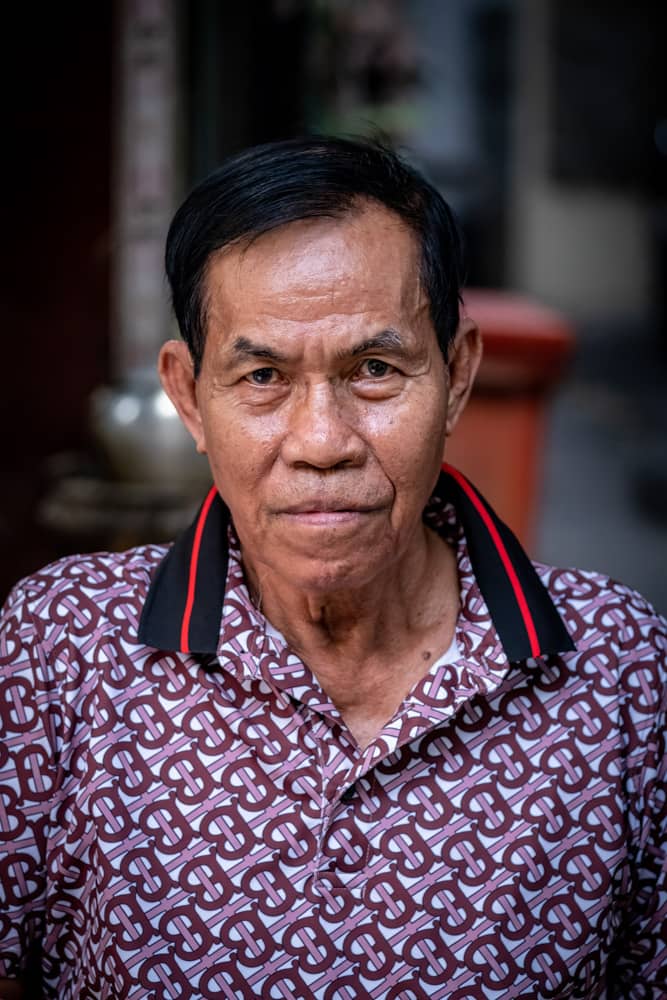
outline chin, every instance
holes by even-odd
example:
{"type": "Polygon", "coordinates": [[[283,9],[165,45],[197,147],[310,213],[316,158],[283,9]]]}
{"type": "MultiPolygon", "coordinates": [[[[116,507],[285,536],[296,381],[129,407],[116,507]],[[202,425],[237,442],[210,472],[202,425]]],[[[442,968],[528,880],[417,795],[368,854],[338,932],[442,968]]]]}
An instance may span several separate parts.
{"type": "Polygon", "coordinates": [[[317,593],[322,595],[360,590],[372,584],[391,570],[398,553],[397,539],[384,530],[379,538],[377,532],[371,537],[360,538],[362,533],[317,532],[309,535],[292,533],[288,536],[264,540],[264,545],[245,552],[245,563],[255,566],[259,576],[277,581],[282,580],[289,587],[303,592],[317,593]]]}
{"type": "Polygon", "coordinates": [[[311,565],[291,565],[289,575],[292,585],[305,592],[318,593],[323,595],[344,592],[352,592],[362,589],[370,584],[387,569],[386,564],[372,566],[366,559],[361,563],[358,557],[353,560],[321,559],[313,560],[311,565]]]}

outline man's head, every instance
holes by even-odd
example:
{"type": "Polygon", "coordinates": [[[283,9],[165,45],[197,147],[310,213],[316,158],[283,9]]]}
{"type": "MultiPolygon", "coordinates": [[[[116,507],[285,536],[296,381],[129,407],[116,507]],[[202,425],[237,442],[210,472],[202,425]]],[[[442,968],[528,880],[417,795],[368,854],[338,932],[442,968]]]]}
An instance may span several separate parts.
{"type": "MultiPolygon", "coordinates": [[[[208,456],[215,484],[229,508],[242,546],[245,568],[260,590],[269,578],[280,578],[280,591],[355,592],[396,571],[423,549],[421,516],[438,476],[446,440],[464,407],[479,359],[479,340],[474,323],[458,319],[459,268],[458,243],[448,210],[427,185],[386,153],[332,140],[329,146],[314,140],[295,159],[314,158],[311,171],[320,181],[309,185],[299,168],[289,182],[288,150],[289,144],[266,147],[237,159],[189,198],[171,229],[168,257],[177,314],[191,346],[171,340],[162,347],[159,366],[163,384],[200,451],[208,456]],[[390,163],[397,172],[391,202],[351,187],[351,179],[365,155],[383,160],[383,188],[391,186],[390,163]],[[260,159],[263,184],[242,177],[245,161],[251,174],[260,159]],[[348,150],[347,185],[332,186],[348,150]],[[329,148],[335,150],[336,171],[327,165],[329,148]],[[268,169],[275,152],[277,181],[268,169]],[[222,191],[220,177],[232,178],[222,191]]],[[[366,163],[361,172],[370,191],[373,173],[366,163]]]]}
{"type": "Polygon", "coordinates": [[[359,211],[371,200],[396,214],[414,234],[419,248],[420,277],[440,347],[444,354],[458,327],[462,268],[461,240],[454,218],[443,198],[424,178],[389,149],[373,143],[334,138],[313,137],[263,145],[234,156],[195,188],[174,217],[167,240],[166,264],[176,318],[193,360],[196,377],[200,372],[206,339],[207,317],[207,275],[211,260],[224,248],[250,242],[253,238],[289,223],[307,219],[340,218],[359,211]]]}

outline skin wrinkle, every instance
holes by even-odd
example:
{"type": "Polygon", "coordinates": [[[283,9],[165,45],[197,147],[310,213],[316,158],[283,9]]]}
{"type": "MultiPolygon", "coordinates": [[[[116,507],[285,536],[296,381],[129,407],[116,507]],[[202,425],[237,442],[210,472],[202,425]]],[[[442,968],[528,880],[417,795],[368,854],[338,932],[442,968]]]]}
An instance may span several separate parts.
{"type": "Polygon", "coordinates": [[[419,254],[414,235],[390,211],[373,206],[353,217],[292,223],[256,239],[250,247],[217,256],[209,267],[209,326],[201,373],[196,381],[186,346],[178,341],[165,344],[159,361],[163,383],[202,452],[207,453],[216,485],[230,508],[241,548],[246,578],[267,617],[314,672],[362,746],[378,731],[425,671],[424,649],[436,654],[449,646],[458,608],[458,582],[453,553],[420,519],[439,472],[445,443],[466,398],[479,356],[479,341],[473,323],[462,323],[446,366],[419,279],[419,254]],[[368,369],[369,357],[388,366],[368,369]]]}

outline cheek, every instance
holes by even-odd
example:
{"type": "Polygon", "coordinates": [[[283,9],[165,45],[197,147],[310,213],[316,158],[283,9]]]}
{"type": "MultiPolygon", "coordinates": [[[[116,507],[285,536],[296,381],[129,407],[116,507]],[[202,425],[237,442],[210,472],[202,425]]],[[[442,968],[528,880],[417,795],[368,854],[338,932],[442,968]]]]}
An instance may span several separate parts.
{"type": "Polygon", "coordinates": [[[270,422],[256,419],[241,419],[238,412],[219,409],[208,413],[204,422],[204,429],[207,454],[216,483],[233,482],[237,493],[254,487],[273,462],[277,445],[277,436],[270,422]]]}
{"type": "Polygon", "coordinates": [[[419,393],[407,404],[399,407],[369,411],[365,422],[370,440],[374,442],[375,453],[383,466],[394,473],[391,477],[393,481],[408,485],[413,484],[418,488],[425,479],[431,481],[433,469],[438,470],[442,460],[445,440],[446,410],[446,400],[428,393],[419,393]]]}

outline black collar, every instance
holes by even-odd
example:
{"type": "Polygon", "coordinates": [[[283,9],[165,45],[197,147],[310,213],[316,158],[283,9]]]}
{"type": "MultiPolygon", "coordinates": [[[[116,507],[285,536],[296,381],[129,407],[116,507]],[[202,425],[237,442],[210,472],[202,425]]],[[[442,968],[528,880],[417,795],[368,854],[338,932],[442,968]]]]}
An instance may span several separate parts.
{"type": "MultiPolygon", "coordinates": [[[[445,464],[435,491],[442,499],[453,503],[465,534],[472,567],[508,659],[515,661],[546,654],[573,651],[575,647],[547,591],[517,539],[467,479],[453,467],[445,464]]],[[[175,542],[155,571],[143,610],[139,628],[139,641],[154,648],[191,653],[216,654],[227,574],[228,552],[227,530],[230,518],[229,511],[213,486],[194,522],[175,542]]]]}

